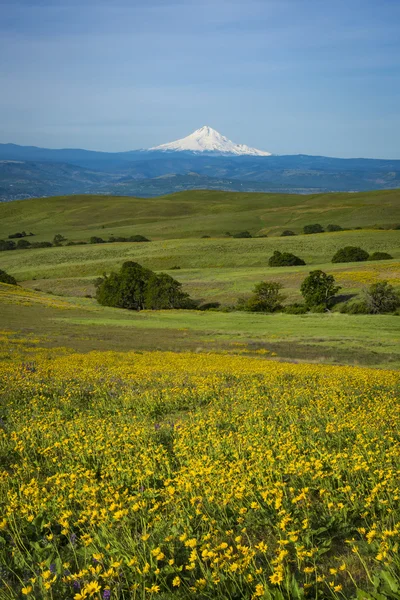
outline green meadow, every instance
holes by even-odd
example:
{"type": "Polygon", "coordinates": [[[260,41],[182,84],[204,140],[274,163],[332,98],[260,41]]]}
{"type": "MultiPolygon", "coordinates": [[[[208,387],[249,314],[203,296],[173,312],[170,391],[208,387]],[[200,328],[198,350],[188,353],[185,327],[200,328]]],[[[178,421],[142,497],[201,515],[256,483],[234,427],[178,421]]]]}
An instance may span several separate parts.
{"type": "Polygon", "coordinates": [[[134,260],[153,270],[167,272],[182,283],[185,291],[201,302],[218,301],[223,306],[233,306],[239,298],[250,294],[255,284],[263,280],[280,281],[288,302],[301,301],[300,284],[312,269],[321,269],[332,274],[342,287],[339,301],[357,296],[366,285],[385,279],[398,286],[400,279],[400,231],[393,228],[399,219],[400,190],[357,194],[329,194],[306,196],[267,194],[245,194],[204,191],[187,192],[166,197],[146,199],[81,196],[38,199],[0,204],[0,239],[21,230],[36,233],[29,241],[51,240],[58,232],[71,241],[88,240],[93,235],[101,236],[143,234],[151,239],[151,243],[111,243],[8,251],[0,253],[0,268],[15,276],[29,299],[15,301],[3,292],[1,296],[0,328],[45,338],[49,347],[61,345],[81,350],[102,349],[161,349],[176,350],[195,349],[253,353],[262,348],[277,354],[276,360],[305,360],[383,366],[387,363],[400,366],[400,319],[395,316],[364,316],[333,314],[285,315],[254,315],[235,312],[164,311],[136,313],[99,306],[93,298],[96,278],[119,268],[125,260],[134,260]],[[336,264],[330,262],[334,253],[343,246],[360,246],[369,252],[382,251],[394,256],[392,260],[336,264]],[[267,260],[275,250],[292,252],[305,260],[307,266],[270,268],[267,260]],[[333,223],[349,229],[339,232],[307,235],[301,235],[303,225],[317,222],[324,226],[333,223]],[[248,229],[255,238],[235,240],[225,234],[248,229]],[[291,229],[299,235],[291,237],[279,237],[282,229],[291,229]],[[60,307],[60,302],[68,304],[68,311],[60,307]]]}

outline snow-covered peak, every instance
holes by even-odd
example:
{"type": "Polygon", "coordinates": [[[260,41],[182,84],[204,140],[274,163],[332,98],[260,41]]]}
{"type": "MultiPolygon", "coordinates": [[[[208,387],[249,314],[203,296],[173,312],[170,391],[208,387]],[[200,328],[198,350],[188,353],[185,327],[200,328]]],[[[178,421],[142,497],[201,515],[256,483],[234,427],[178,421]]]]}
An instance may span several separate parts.
{"type": "Polygon", "coordinates": [[[265,156],[270,156],[271,153],[252,148],[242,144],[236,144],[209,126],[204,126],[195,131],[187,137],[177,140],[173,142],[150,148],[150,150],[165,151],[181,151],[204,152],[210,152],[222,154],[265,156]]]}

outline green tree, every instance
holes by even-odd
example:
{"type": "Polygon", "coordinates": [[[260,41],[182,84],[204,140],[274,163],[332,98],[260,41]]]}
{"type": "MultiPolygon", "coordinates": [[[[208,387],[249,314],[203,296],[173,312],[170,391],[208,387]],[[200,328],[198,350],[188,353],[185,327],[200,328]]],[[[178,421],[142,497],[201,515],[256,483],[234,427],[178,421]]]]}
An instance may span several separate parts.
{"type": "Polygon", "coordinates": [[[334,277],[320,270],[316,270],[309,273],[302,283],[300,289],[306,304],[309,307],[323,306],[327,308],[332,305],[333,298],[342,287],[335,285],[335,281],[334,277]]]}
{"type": "Polygon", "coordinates": [[[123,264],[119,273],[112,273],[96,281],[96,298],[100,304],[133,310],[183,308],[195,308],[187,293],[182,292],[180,283],[167,274],[156,275],[153,271],[145,268],[133,261],[128,261],[123,264]]]}
{"type": "Polygon", "coordinates": [[[371,285],[368,289],[364,291],[364,300],[368,310],[368,312],[375,314],[391,312],[397,309],[400,305],[400,295],[393,286],[388,283],[388,281],[381,281],[371,285]]]}
{"type": "Polygon", "coordinates": [[[369,253],[361,248],[359,247],[348,246],[338,250],[333,257],[331,263],[353,262],[357,262],[366,261],[369,259],[369,253]]]}
{"type": "Polygon", "coordinates": [[[30,247],[31,245],[31,244],[28,240],[24,239],[19,239],[16,245],[17,249],[25,249],[30,247]]]}
{"type": "Polygon", "coordinates": [[[334,232],[341,231],[344,229],[339,225],[331,224],[327,226],[326,230],[329,232],[334,232]]]}
{"type": "Polygon", "coordinates": [[[282,303],[287,297],[280,293],[280,292],[283,287],[281,283],[265,281],[256,285],[253,291],[253,294],[245,304],[245,309],[251,312],[273,312],[282,307],[282,303]]]}
{"type": "Polygon", "coordinates": [[[282,253],[279,251],[274,251],[273,255],[269,258],[268,264],[270,267],[287,266],[300,266],[306,264],[304,260],[291,253],[287,252],[282,253]]]}
{"type": "Polygon", "coordinates": [[[393,256],[385,252],[376,251],[369,256],[369,260],[371,261],[380,260],[388,260],[393,259],[393,256]]]}
{"type": "Polygon", "coordinates": [[[66,239],[63,235],[59,234],[56,234],[53,239],[53,244],[56,246],[60,246],[63,241],[66,241],[66,239]]]}
{"type": "Polygon", "coordinates": [[[307,225],[303,227],[303,230],[304,234],[310,234],[319,233],[323,233],[324,231],[323,227],[319,224],[310,224],[312,225],[307,225]]]}
{"type": "Polygon", "coordinates": [[[146,308],[156,310],[178,308],[185,308],[190,295],[182,291],[182,284],[167,274],[161,273],[160,275],[152,274],[147,283],[145,297],[145,304],[146,308]]]}
{"type": "Polygon", "coordinates": [[[280,237],[290,236],[294,236],[297,234],[291,230],[284,230],[280,235],[282,236],[280,237]]]}
{"type": "Polygon", "coordinates": [[[236,233],[231,236],[234,238],[252,238],[252,235],[247,231],[241,231],[243,232],[236,233]]]}

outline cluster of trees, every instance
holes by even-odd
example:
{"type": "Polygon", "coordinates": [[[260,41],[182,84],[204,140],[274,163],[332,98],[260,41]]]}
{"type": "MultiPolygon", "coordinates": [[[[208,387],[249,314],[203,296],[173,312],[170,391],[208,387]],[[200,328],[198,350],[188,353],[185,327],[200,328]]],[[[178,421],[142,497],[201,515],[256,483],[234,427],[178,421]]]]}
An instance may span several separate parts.
{"type": "Polygon", "coordinates": [[[11,233],[8,237],[8,239],[13,239],[22,238],[30,236],[34,236],[34,235],[31,231],[29,234],[24,231],[20,232],[19,232],[12,234],[11,233]]]}
{"type": "MultiPolygon", "coordinates": [[[[24,238],[35,235],[32,233],[27,234],[25,231],[9,235],[7,240],[0,240],[0,251],[14,250],[19,249],[27,249],[55,247],[62,246],[64,241],[66,246],[87,245],[87,241],[78,241],[80,242],[68,241],[63,235],[59,234],[55,235],[52,242],[47,241],[35,242],[31,242],[24,238]],[[18,238],[17,242],[13,241],[18,238]]],[[[97,236],[93,236],[89,239],[91,244],[121,242],[149,242],[150,240],[144,236],[138,234],[128,237],[119,237],[111,236],[107,241],[97,236]]]]}
{"type": "MultiPolygon", "coordinates": [[[[327,225],[325,229],[322,225],[317,223],[317,224],[304,225],[303,230],[303,234],[313,234],[318,233],[331,232],[346,231],[354,229],[355,230],[359,230],[363,228],[361,227],[347,228],[343,228],[342,226],[335,224],[331,224],[327,225]]],[[[285,230],[279,235],[284,236],[291,236],[298,235],[294,231],[290,230],[285,230]]],[[[391,229],[399,229],[400,225],[396,225],[391,229]]],[[[378,229],[385,229],[382,227],[378,227],[378,229]]]]}
{"type": "Polygon", "coordinates": [[[355,262],[381,260],[386,260],[394,258],[389,254],[385,252],[375,252],[370,255],[367,251],[359,247],[352,246],[348,246],[338,250],[335,254],[332,259],[332,263],[355,262]]]}
{"type": "MultiPolygon", "coordinates": [[[[321,224],[311,224],[303,227],[303,233],[306,234],[324,233],[325,231],[330,232],[341,231],[344,229],[340,225],[332,224],[328,225],[325,230],[321,224]]],[[[294,231],[290,230],[285,230],[281,232],[281,236],[291,236],[298,235],[294,231]]]]}
{"type": "Polygon", "coordinates": [[[278,282],[268,281],[261,282],[255,286],[252,296],[247,300],[240,299],[238,308],[252,312],[274,312],[284,310],[288,312],[301,314],[311,310],[315,310],[321,312],[331,307],[337,293],[341,288],[337,285],[333,276],[327,274],[320,270],[316,270],[309,273],[302,283],[300,289],[304,300],[304,304],[297,303],[284,307],[283,302],[287,297],[281,293],[283,288],[282,284],[278,282]]]}
{"type": "MultiPolygon", "coordinates": [[[[371,254],[359,247],[348,246],[338,250],[332,258],[331,262],[334,263],[369,261],[388,260],[393,258],[389,253],[377,251],[371,254]]],[[[300,266],[306,264],[304,260],[293,254],[288,252],[281,252],[276,250],[269,259],[268,264],[270,267],[293,266],[300,266]]]]}
{"type": "MultiPolygon", "coordinates": [[[[237,308],[251,312],[260,312],[269,313],[281,311],[292,314],[304,314],[309,311],[318,312],[324,312],[333,307],[336,301],[336,296],[341,288],[335,281],[334,277],[320,270],[316,270],[309,273],[302,283],[300,289],[304,302],[282,306],[286,297],[282,292],[283,286],[279,282],[265,281],[256,285],[250,298],[246,300],[240,299],[237,308]]],[[[361,301],[351,303],[347,302],[341,308],[341,312],[352,314],[377,314],[393,312],[400,308],[400,293],[386,281],[380,281],[363,290],[361,301]]]]}
{"type": "Polygon", "coordinates": [[[103,238],[97,236],[93,236],[89,239],[91,244],[107,243],[122,242],[150,242],[150,240],[144,236],[138,234],[128,237],[124,237],[110,236],[108,240],[104,240],[103,238]]]}
{"type": "Polygon", "coordinates": [[[129,261],[123,264],[121,270],[117,273],[112,273],[97,280],[96,285],[96,298],[101,305],[137,310],[150,309],[154,310],[179,308],[186,309],[196,308],[197,304],[191,299],[188,294],[182,291],[182,284],[164,272],[159,275],[135,262],[129,261]]]}
{"type": "Polygon", "coordinates": [[[43,241],[41,242],[32,242],[32,243],[27,240],[22,238],[18,240],[16,244],[13,240],[0,240],[0,251],[14,250],[18,249],[41,248],[47,247],[51,247],[54,245],[50,242],[43,241]]]}

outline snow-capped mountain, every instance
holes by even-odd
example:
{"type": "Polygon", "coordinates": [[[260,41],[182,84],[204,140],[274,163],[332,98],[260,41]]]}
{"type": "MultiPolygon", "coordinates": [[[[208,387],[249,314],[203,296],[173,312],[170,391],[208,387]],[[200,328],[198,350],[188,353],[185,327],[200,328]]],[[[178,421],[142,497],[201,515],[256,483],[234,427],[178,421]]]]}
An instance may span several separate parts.
{"type": "Polygon", "coordinates": [[[271,156],[271,153],[253,148],[243,144],[236,144],[209,126],[203,126],[186,137],[175,141],[150,148],[151,151],[185,151],[207,153],[211,153],[242,156],[244,155],[261,156],[271,156]]]}

